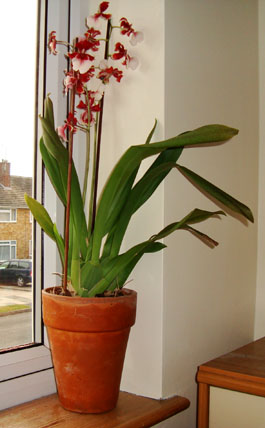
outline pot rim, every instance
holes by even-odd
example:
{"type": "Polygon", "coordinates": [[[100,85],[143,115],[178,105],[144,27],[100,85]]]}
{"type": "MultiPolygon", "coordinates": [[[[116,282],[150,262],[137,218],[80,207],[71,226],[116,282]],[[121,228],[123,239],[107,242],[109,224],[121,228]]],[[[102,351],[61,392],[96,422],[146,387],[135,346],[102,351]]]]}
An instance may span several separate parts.
{"type": "MultiPolygon", "coordinates": [[[[134,290],[126,288],[122,288],[122,289],[124,293],[123,295],[106,297],[99,296],[93,297],[82,297],[77,295],[75,296],[65,296],[52,293],[48,292],[48,290],[50,290],[57,287],[57,286],[52,286],[54,287],[49,287],[42,289],[42,295],[53,298],[57,299],[64,300],[70,304],[71,300],[76,303],[88,303],[88,302],[100,304],[100,303],[104,304],[108,303],[112,303],[126,299],[131,296],[137,296],[137,292],[134,290]]],[[[60,289],[62,287],[58,286],[60,289]]]]}

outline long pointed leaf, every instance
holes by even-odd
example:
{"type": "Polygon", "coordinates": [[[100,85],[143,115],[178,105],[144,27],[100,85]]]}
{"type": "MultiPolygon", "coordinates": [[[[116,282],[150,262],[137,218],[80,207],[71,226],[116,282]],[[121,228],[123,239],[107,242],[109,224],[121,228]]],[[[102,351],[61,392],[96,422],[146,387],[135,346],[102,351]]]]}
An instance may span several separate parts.
{"type": "Polygon", "coordinates": [[[62,180],[62,178],[60,173],[58,164],[56,160],[53,156],[51,156],[44,143],[42,138],[41,137],[40,144],[40,150],[41,154],[47,173],[52,184],[57,194],[64,204],[66,204],[66,195],[64,186],[62,180]]]}
{"type": "Polygon", "coordinates": [[[54,126],[54,118],[53,105],[51,100],[48,94],[45,100],[45,103],[44,116],[50,123],[53,128],[54,126]]]}
{"type": "Polygon", "coordinates": [[[149,144],[150,143],[156,128],[157,124],[157,119],[155,119],[155,122],[153,127],[149,134],[145,143],[145,144],[149,144]]]}
{"type": "Polygon", "coordinates": [[[188,225],[198,223],[206,220],[211,217],[218,215],[224,215],[226,214],[222,211],[217,211],[211,212],[203,210],[197,209],[193,209],[188,215],[184,217],[181,221],[175,222],[167,226],[163,229],[157,234],[151,237],[151,240],[154,241],[165,238],[165,237],[169,235],[173,232],[179,229],[185,229],[188,225]]]}
{"type": "Polygon", "coordinates": [[[59,232],[55,223],[54,222],[53,228],[54,234],[56,241],[57,246],[59,251],[59,253],[61,260],[63,266],[64,263],[64,243],[63,239],[59,233],[59,232]]]}
{"type": "Polygon", "coordinates": [[[227,207],[233,211],[239,213],[245,217],[252,222],[254,222],[254,218],[252,213],[250,209],[245,205],[231,196],[214,185],[197,174],[185,167],[177,164],[177,168],[189,179],[198,187],[205,192],[219,201],[227,207]]]}
{"type": "Polygon", "coordinates": [[[80,252],[79,244],[76,236],[75,229],[74,227],[72,228],[73,232],[72,244],[71,265],[71,270],[70,268],[71,276],[71,281],[72,285],[77,293],[79,292],[81,280],[81,272],[80,259],[80,255],[79,250],[80,252]]]}
{"type": "MultiPolygon", "coordinates": [[[[42,118],[41,119],[43,130],[43,141],[46,148],[45,154],[49,153],[50,159],[54,157],[54,161],[47,164],[48,168],[51,167],[48,172],[52,177],[52,183],[55,184],[55,188],[58,192],[59,195],[64,202],[66,201],[66,196],[67,183],[68,161],[68,151],[61,142],[59,137],[53,126],[54,120],[50,118],[53,116],[52,107],[52,103],[50,100],[46,100],[46,117],[42,118]],[[54,169],[57,163],[58,169],[61,175],[61,182],[59,179],[54,173],[54,169]],[[58,183],[60,182],[59,187],[58,189],[58,183]]],[[[81,191],[77,173],[73,163],[72,171],[71,208],[71,212],[76,230],[77,240],[79,244],[83,259],[85,259],[87,251],[87,228],[85,215],[83,209],[79,208],[83,206],[81,191]]],[[[45,159],[47,160],[47,155],[45,159]]]]}
{"type": "Polygon", "coordinates": [[[204,243],[212,248],[213,248],[219,245],[219,243],[210,237],[206,234],[201,232],[194,228],[190,226],[186,226],[184,229],[191,232],[194,235],[198,238],[202,240],[204,243]]]}
{"type": "Polygon", "coordinates": [[[53,223],[46,209],[37,201],[29,196],[29,195],[25,194],[24,198],[28,206],[34,217],[44,231],[52,240],[56,241],[53,228],[53,223]]]}

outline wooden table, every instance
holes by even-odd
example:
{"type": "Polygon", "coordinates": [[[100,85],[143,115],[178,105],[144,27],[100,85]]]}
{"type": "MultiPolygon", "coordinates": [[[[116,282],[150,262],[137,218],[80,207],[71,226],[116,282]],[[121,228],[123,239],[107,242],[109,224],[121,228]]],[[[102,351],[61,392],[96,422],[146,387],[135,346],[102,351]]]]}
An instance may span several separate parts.
{"type": "Polygon", "coordinates": [[[214,386],[264,397],[265,397],[265,337],[249,344],[200,366],[197,373],[198,391],[198,428],[208,428],[209,424],[209,394],[210,386],[214,386]]]}
{"type": "Polygon", "coordinates": [[[60,404],[56,394],[29,402],[0,412],[0,427],[11,428],[45,428],[55,426],[59,428],[141,428],[150,427],[188,408],[190,404],[189,400],[183,397],[177,396],[163,400],[155,400],[131,394],[125,392],[121,392],[119,398],[118,404],[116,408],[110,412],[98,415],[89,415],[70,412],[63,409],[60,404]]]}

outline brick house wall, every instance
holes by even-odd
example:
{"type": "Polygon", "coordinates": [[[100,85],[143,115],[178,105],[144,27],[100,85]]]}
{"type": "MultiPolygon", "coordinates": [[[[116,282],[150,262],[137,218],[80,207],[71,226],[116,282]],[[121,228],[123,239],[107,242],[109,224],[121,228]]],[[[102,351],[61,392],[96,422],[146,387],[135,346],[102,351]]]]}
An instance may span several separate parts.
{"type": "Polygon", "coordinates": [[[27,259],[31,258],[30,251],[30,242],[32,238],[32,223],[30,220],[30,213],[29,209],[25,209],[21,209],[17,209],[17,222],[7,223],[9,222],[0,223],[0,241],[8,240],[12,240],[16,241],[16,258],[21,259],[27,259]]]}
{"type": "Polygon", "coordinates": [[[32,223],[30,213],[24,198],[25,193],[31,195],[32,189],[32,178],[28,177],[16,176],[10,175],[10,162],[3,160],[0,163],[0,210],[16,210],[16,221],[8,222],[4,221],[0,221],[0,241],[16,241],[16,258],[21,259],[27,259],[31,258],[31,253],[30,242],[32,239],[32,223]]]}

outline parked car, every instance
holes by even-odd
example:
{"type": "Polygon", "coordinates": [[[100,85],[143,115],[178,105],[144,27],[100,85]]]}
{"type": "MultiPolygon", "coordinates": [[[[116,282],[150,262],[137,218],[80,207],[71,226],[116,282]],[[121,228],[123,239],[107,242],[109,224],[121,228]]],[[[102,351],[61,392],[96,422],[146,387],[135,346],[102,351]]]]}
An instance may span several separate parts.
{"type": "Polygon", "coordinates": [[[27,284],[32,282],[32,261],[25,259],[15,259],[11,260],[5,261],[0,262],[0,284],[14,283],[21,287],[27,284]]]}

